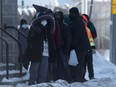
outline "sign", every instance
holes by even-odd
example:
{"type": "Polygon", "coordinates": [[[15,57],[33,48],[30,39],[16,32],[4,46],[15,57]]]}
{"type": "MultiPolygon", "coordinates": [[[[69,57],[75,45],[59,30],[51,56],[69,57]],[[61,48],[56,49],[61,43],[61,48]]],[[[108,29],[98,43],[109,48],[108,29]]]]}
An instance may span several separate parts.
{"type": "Polygon", "coordinates": [[[116,0],[112,0],[112,14],[116,14],[116,0]]]}

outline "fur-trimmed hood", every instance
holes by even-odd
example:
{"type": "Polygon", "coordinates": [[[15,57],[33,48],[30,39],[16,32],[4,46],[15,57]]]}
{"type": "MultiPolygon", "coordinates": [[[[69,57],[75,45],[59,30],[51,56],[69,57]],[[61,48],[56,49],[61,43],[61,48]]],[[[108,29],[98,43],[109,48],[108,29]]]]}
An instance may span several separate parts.
{"type": "Polygon", "coordinates": [[[43,15],[38,17],[34,19],[33,18],[32,25],[33,29],[35,29],[39,34],[41,31],[41,29],[39,25],[41,22],[41,21],[46,20],[48,22],[46,23],[51,23],[50,30],[50,31],[52,34],[55,30],[55,22],[54,17],[48,14],[49,15],[45,14],[47,15],[43,15]]]}

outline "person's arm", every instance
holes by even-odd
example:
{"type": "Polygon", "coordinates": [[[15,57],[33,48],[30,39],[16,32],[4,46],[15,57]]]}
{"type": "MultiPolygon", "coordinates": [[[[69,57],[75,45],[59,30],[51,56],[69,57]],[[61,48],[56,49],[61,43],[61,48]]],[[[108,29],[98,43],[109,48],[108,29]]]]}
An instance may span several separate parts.
{"type": "Polygon", "coordinates": [[[88,23],[88,26],[92,34],[93,39],[94,39],[98,36],[97,35],[96,29],[94,25],[90,20],[88,23]]]}

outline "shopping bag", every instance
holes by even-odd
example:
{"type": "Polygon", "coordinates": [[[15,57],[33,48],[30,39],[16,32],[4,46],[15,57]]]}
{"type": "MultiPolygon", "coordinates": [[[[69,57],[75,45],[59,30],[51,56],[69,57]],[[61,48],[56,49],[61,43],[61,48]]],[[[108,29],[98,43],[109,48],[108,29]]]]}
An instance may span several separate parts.
{"type": "Polygon", "coordinates": [[[69,59],[68,64],[72,66],[76,66],[78,63],[77,56],[75,52],[75,50],[71,50],[69,59]]]}

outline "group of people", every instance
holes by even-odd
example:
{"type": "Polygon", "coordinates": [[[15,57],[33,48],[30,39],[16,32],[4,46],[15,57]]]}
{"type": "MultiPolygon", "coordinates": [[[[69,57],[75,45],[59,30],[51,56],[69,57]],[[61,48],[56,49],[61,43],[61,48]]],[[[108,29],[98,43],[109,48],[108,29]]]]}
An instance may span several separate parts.
{"type": "MultiPolygon", "coordinates": [[[[52,10],[42,7],[41,6],[41,10],[39,6],[33,6],[36,8],[37,12],[31,23],[31,26],[29,30],[27,41],[27,46],[23,56],[25,60],[29,61],[31,62],[30,69],[29,85],[32,85],[36,83],[51,81],[55,81],[59,79],[65,80],[69,82],[83,82],[88,81],[85,79],[86,67],[87,66],[89,74],[89,79],[94,79],[94,75],[93,64],[92,62],[93,60],[92,56],[94,48],[95,50],[95,45],[94,40],[97,36],[95,28],[91,21],[90,22],[89,18],[87,14],[80,14],[78,9],[77,7],[73,7],[69,10],[69,14],[68,15],[64,15],[62,11],[60,11],[52,12],[52,10]],[[77,57],[78,63],[76,66],[72,66],[68,64],[70,53],[71,50],[75,50],[77,57]],[[42,82],[40,77],[40,71],[42,74],[41,68],[46,72],[43,75],[45,78],[42,82]],[[46,68],[41,65],[41,64],[45,59],[45,61],[48,60],[42,65],[47,65],[48,67],[46,68]]],[[[27,69],[27,64],[26,67],[27,69]]]]}

